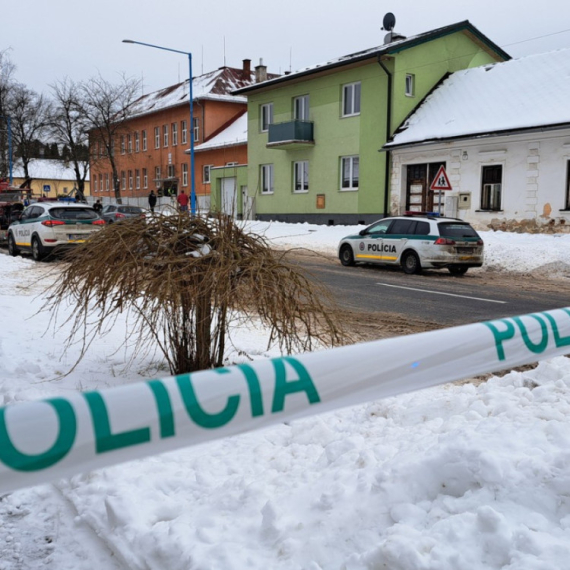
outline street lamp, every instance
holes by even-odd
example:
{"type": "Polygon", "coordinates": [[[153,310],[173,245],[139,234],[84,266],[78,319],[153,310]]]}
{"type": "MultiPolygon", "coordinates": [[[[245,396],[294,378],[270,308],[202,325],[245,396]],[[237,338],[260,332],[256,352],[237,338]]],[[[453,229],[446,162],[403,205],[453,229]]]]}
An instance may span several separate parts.
{"type": "Polygon", "coordinates": [[[191,215],[195,217],[196,211],[195,175],[194,160],[194,147],[193,124],[193,103],[192,58],[192,54],[191,53],[155,45],[128,39],[123,39],[122,43],[136,44],[163,50],[183,54],[188,56],[189,68],[189,95],[190,117],[188,128],[188,132],[190,136],[190,164],[191,186],[191,215]]]}

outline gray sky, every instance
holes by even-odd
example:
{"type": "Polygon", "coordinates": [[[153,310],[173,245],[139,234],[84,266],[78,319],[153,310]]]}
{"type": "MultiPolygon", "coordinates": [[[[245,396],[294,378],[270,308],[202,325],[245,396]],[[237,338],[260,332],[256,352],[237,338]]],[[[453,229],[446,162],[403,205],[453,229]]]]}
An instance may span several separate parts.
{"type": "Polygon", "coordinates": [[[387,11],[396,15],[396,31],[407,36],[464,20],[468,20],[513,57],[570,47],[570,2],[566,0],[544,0],[531,6],[518,0],[433,0],[421,3],[416,0],[381,2],[369,0],[353,0],[343,3],[326,0],[224,0],[200,2],[185,0],[15,0],[7,3],[3,10],[0,50],[9,49],[9,57],[16,66],[16,79],[38,92],[48,92],[50,84],[66,77],[78,81],[100,74],[107,80],[114,81],[120,73],[143,79],[145,94],[188,78],[188,60],[185,56],[146,47],[120,43],[126,38],[193,53],[193,76],[227,65],[241,68],[243,58],[250,58],[254,67],[262,57],[270,72],[282,73],[289,69],[295,70],[343,55],[382,44],[386,32],[381,30],[383,17],[387,11]]]}

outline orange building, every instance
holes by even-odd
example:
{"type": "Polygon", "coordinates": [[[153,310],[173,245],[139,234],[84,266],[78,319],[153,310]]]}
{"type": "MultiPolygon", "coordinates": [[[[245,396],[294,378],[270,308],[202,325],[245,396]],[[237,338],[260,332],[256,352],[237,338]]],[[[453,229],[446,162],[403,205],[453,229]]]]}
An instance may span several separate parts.
{"type": "MultiPolygon", "coordinates": [[[[183,190],[190,195],[190,136],[194,136],[195,156],[195,187],[197,202],[200,209],[208,208],[210,191],[210,169],[214,167],[247,163],[247,141],[209,149],[203,144],[217,137],[230,128],[247,111],[247,98],[230,95],[235,90],[267,78],[266,68],[260,65],[252,73],[250,60],[245,59],[242,69],[223,67],[215,71],[193,78],[193,120],[190,128],[189,113],[188,80],[153,93],[141,97],[131,106],[131,116],[125,123],[115,144],[115,155],[122,198],[144,198],[153,190],[160,196],[175,195],[183,190]]],[[[91,162],[91,193],[94,198],[114,198],[112,169],[107,159],[98,159],[91,162]]],[[[90,140],[91,147],[97,144],[96,140],[90,140]]]]}

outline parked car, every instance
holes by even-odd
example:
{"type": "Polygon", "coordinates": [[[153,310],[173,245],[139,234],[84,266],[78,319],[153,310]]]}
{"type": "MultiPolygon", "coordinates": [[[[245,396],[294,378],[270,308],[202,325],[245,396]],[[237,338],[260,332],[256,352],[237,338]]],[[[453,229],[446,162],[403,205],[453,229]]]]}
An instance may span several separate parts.
{"type": "Polygon", "coordinates": [[[140,207],[129,205],[110,204],[103,207],[101,214],[106,223],[113,223],[125,219],[146,217],[146,211],[140,207]]]}
{"type": "Polygon", "coordinates": [[[24,208],[24,204],[20,202],[0,201],[0,242],[5,242],[7,238],[7,231],[10,224],[19,218],[24,208]]]}
{"type": "Polygon", "coordinates": [[[470,267],[482,267],[484,243],[482,239],[469,223],[459,219],[439,217],[427,215],[408,214],[403,216],[389,217],[379,220],[355,235],[347,236],[340,241],[338,252],[341,263],[346,266],[363,263],[401,266],[406,274],[420,273],[423,268],[441,269],[446,268],[454,275],[464,275],[470,267]]]}
{"type": "Polygon", "coordinates": [[[16,256],[22,251],[31,252],[33,258],[38,261],[57,251],[72,247],[76,244],[84,242],[90,235],[104,227],[105,223],[92,207],[82,204],[55,202],[37,202],[25,208],[18,220],[11,223],[8,229],[8,250],[11,256],[16,256]]]}

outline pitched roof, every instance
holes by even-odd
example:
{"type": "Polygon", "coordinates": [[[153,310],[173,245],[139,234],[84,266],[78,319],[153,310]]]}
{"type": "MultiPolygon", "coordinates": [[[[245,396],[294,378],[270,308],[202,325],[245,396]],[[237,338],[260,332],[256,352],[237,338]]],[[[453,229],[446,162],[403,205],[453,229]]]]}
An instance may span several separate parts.
{"type": "Polygon", "coordinates": [[[196,146],[195,149],[196,152],[221,148],[243,144],[247,144],[248,120],[247,112],[238,118],[226,128],[206,142],[196,146]]]}
{"type": "MultiPolygon", "coordinates": [[[[237,103],[246,103],[246,98],[230,95],[234,91],[255,82],[255,72],[245,73],[242,69],[223,67],[192,79],[193,100],[220,100],[237,103]]],[[[149,113],[184,104],[189,104],[188,79],[182,82],[143,96],[136,100],[131,107],[132,112],[137,115],[149,113]]]]}
{"type": "Polygon", "coordinates": [[[390,55],[456,32],[464,31],[469,32],[490,49],[506,60],[510,59],[509,55],[474,26],[467,20],[405,38],[401,36],[395,41],[379,46],[337,58],[324,63],[308,67],[289,74],[238,89],[233,93],[240,95],[259,89],[281,84],[281,83],[326,70],[351,64],[368,59],[377,58],[382,55],[390,55]]]}
{"type": "Polygon", "coordinates": [[[545,127],[570,126],[570,49],[564,49],[547,53],[539,54],[455,72],[442,82],[404,123],[396,132],[386,148],[417,143],[424,143],[469,136],[480,136],[545,127]]]}

